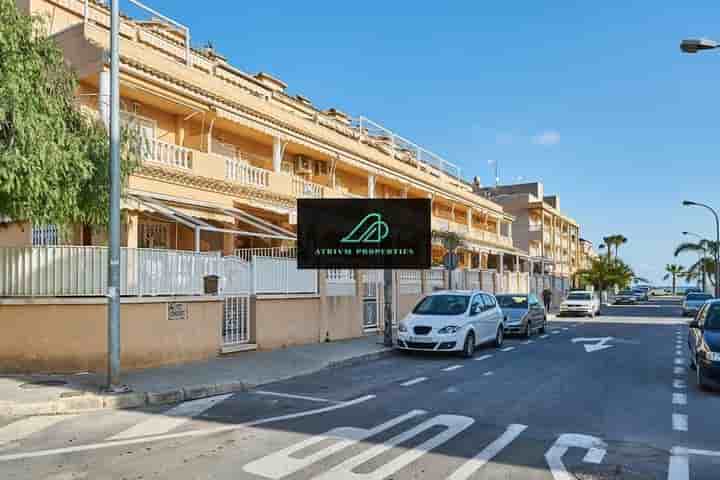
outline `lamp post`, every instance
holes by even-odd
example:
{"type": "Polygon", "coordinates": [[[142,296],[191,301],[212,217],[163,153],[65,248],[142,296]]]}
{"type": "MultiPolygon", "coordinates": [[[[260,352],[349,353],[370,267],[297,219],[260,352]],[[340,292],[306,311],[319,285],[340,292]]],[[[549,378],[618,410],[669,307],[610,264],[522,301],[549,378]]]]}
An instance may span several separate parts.
{"type": "Polygon", "coordinates": [[[715,257],[715,297],[720,299],[720,219],[716,210],[706,204],[685,200],[681,203],[685,206],[696,206],[705,208],[711,212],[715,218],[716,234],[715,257]]]}
{"type": "Polygon", "coordinates": [[[708,39],[703,38],[699,39],[685,39],[681,41],[680,47],[681,51],[685,53],[694,54],[702,50],[707,50],[714,49],[720,47],[720,45],[718,42],[708,39]]]}
{"type": "Polygon", "coordinates": [[[703,250],[702,257],[700,253],[698,253],[702,271],[702,287],[703,293],[706,292],[706,279],[705,262],[704,260],[707,255],[707,251],[705,247],[701,242],[705,239],[696,233],[690,232],[685,231],[681,233],[686,236],[692,236],[697,238],[700,240],[699,244],[703,250]]]}

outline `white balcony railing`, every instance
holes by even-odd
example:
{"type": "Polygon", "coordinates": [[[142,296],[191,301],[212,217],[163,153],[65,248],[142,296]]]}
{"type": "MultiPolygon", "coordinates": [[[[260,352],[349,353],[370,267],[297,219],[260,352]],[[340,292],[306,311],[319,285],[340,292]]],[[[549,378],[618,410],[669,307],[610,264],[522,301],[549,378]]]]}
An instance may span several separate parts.
{"type": "Polygon", "coordinates": [[[245,185],[249,185],[257,187],[266,188],[269,186],[270,172],[262,168],[256,167],[245,162],[229,158],[223,157],[225,160],[226,179],[238,183],[245,185]]]}
{"type": "Polygon", "coordinates": [[[148,144],[147,147],[148,151],[144,160],[168,165],[175,168],[186,169],[192,169],[193,163],[193,150],[154,139],[152,140],[146,140],[148,144]]]}
{"type": "Polygon", "coordinates": [[[323,187],[321,185],[310,182],[296,176],[292,176],[292,184],[293,194],[298,197],[311,198],[321,198],[322,196],[323,187]]]}
{"type": "Polygon", "coordinates": [[[245,261],[250,262],[254,256],[264,257],[285,258],[290,258],[295,259],[297,256],[297,251],[296,247],[267,247],[263,248],[251,248],[235,249],[235,255],[245,261]]]}
{"type": "Polygon", "coordinates": [[[542,230],[542,224],[540,223],[530,223],[529,226],[529,231],[532,232],[538,232],[542,230]]]}

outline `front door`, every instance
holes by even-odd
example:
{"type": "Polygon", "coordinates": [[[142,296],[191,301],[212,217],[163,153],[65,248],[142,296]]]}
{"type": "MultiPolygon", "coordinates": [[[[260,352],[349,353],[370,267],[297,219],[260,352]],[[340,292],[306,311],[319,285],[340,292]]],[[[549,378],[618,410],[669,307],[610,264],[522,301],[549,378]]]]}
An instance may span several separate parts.
{"type": "Polygon", "coordinates": [[[378,330],[381,311],[381,291],[383,284],[381,279],[382,271],[369,271],[363,273],[362,278],[363,312],[363,328],[364,332],[373,332],[378,330]]]}

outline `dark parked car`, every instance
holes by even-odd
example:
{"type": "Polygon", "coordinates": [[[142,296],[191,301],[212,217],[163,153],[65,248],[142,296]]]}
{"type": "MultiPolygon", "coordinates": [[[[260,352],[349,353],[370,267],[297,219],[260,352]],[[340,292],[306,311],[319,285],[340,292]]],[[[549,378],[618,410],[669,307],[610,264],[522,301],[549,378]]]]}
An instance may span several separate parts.
{"type": "Polygon", "coordinates": [[[624,305],[635,304],[638,298],[636,294],[631,290],[621,290],[615,297],[614,304],[619,305],[626,304],[624,305]]]}
{"type": "Polygon", "coordinates": [[[720,387],[720,300],[711,300],[703,305],[695,318],[690,324],[688,341],[690,356],[690,366],[696,370],[698,386],[703,390],[711,386],[720,387]]]}

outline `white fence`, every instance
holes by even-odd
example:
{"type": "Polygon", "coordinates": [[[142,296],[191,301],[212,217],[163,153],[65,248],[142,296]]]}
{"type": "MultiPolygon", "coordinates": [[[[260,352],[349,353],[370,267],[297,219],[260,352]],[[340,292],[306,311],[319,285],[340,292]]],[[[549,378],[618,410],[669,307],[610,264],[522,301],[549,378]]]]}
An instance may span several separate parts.
{"type": "Polygon", "coordinates": [[[252,262],[254,293],[259,294],[316,294],[318,290],[317,270],[298,270],[295,258],[283,258],[254,256],[252,262]]]}
{"type": "Polygon", "coordinates": [[[265,257],[292,258],[297,258],[297,247],[268,247],[264,248],[253,248],[235,249],[235,256],[249,262],[254,256],[265,257]]]}
{"type": "Polygon", "coordinates": [[[356,296],[356,279],[354,270],[346,269],[328,269],[326,276],[326,283],[327,287],[326,294],[328,296],[356,296]]]}
{"type": "Polygon", "coordinates": [[[397,275],[399,286],[399,294],[418,294],[422,293],[422,287],[421,272],[414,270],[400,270],[397,275]]]}

